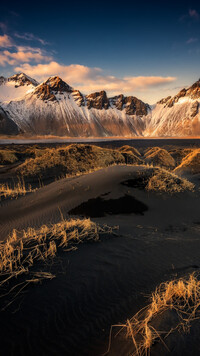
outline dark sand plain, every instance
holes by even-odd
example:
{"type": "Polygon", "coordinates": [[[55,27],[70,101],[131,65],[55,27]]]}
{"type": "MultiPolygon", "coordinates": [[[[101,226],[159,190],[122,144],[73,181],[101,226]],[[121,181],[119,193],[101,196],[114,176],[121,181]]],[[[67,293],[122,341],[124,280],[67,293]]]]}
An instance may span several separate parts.
{"type": "MultiPolygon", "coordinates": [[[[0,355],[38,355],[99,356],[106,352],[108,346],[110,327],[115,324],[121,323],[132,317],[138,310],[148,304],[148,299],[157,285],[164,281],[183,276],[200,269],[200,183],[199,176],[193,177],[196,187],[194,192],[185,192],[172,195],[146,191],[138,186],[130,187],[126,182],[135,178],[137,172],[144,167],[120,165],[106,168],[76,177],[60,179],[15,200],[2,200],[0,210],[0,235],[3,242],[14,228],[19,230],[57,222],[62,218],[89,217],[100,225],[106,224],[113,227],[113,234],[103,234],[97,242],[90,241],[79,245],[77,250],[68,252],[61,251],[58,256],[39,267],[41,271],[49,271],[57,277],[23,289],[12,301],[12,294],[1,296],[0,328],[1,340],[0,355]]],[[[200,355],[200,333],[196,333],[197,328],[192,328],[189,336],[172,338],[169,345],[170,351],[157,345],[152,350],[152,355],[200,355]]],[[[200,147],[200,140],[156,140],[135,140],[127,143],[141,150],[147,147],[159,146],[171,149],[193,147],[200,147]]],[[[108,356],[127,356],[131,354],[131,346],[129,342],[114,337],[108,356]]],[[[104,142],[107,147],[119,147],[125,144],[119,141],[113,144],[104,142]]],[[[10,174],[10,168],[0,174],[2,181],[10,174]]]]}
{"type": "Polygon", "coordinates": [[[33,140],[27,139],[9,139],[11,138],[5,139],[0,137],[0,148],[8,147],[20,146],[23,150],[23,146],[31,146],[36,145],[40,147],[51,147],[66,146],[72,143],[79,143],[96,145],[101,147],[116,148],[125,145],[133,146],[139,149],[139,148],[143,149],[149,147],[167,147],[165,146],[172,147],[180,148],[193,147],[200,147],[200,138],[155,138],[146,138],[124,139],[115,138],[109,139],[101,139],[101,138],[94,140],[89,138],[84,140],[85,139],[67,139],[69,140],[48,139],[44,140],[40,139],[33,140]]]}

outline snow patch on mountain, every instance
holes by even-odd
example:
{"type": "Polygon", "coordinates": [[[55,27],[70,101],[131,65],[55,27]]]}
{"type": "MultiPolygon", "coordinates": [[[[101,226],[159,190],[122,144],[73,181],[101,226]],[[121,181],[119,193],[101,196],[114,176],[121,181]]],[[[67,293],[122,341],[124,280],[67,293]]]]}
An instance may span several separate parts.
{"type": "Polygon", "coordinates": [[[13,100],[21,98],[28,93],[31,93],[35,88],[38,84],[38,82],[22,73],[11,76],[10,78],[0,77],[0,102],[13,100]]]}

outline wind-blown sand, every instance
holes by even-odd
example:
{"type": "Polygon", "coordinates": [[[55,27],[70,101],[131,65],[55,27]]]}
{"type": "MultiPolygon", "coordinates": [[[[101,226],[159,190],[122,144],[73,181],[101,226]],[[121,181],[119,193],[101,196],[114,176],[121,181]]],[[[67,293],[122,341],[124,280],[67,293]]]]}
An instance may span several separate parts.
{"type": "MultiPolygon", "coordinates": [[[[29,226],[36,227],[46,223],[60,221],[62,212],[64,217],[68,217],[68,212],[91,199],[98,199],[111,201],[123,198],[127,195],[138,202],[135,206],[135,210],[131,215],[123,211],[92,219],[100,224],[120,225],[113,236],[102,237],[100,242],[83,244],[74,252],[62,252],[56,258],[45,265],[45,269],[56,275],[55,279],[43,282],[40,286],[33,286],[22,292],[7,310],[1,312],[1,351],[3,355],[64,355],[75,356],[79,355],[96,356],[100,355],[107,350],[110,326],[130,317],[147,302],[146,298],[161,281],[196,270],[200,267],[200,238],[199,191],[181,193],[173,195],[162,195],[121,184],[135,177],[136,172],[145,168],[130,166],[114,166],[73,178],[62,179],[39,189],[35,192],[11,201],[1,202],[0,229],[1,238],[5,240],[12,228],[23,229],[29,226]],[[146,208],[142,211],[137,209],[141,204],[146,208]]],[[[118,343],[112,347],[111,356],[128,356],[127,346],[121,345],[120,352],[118,343]]]]}

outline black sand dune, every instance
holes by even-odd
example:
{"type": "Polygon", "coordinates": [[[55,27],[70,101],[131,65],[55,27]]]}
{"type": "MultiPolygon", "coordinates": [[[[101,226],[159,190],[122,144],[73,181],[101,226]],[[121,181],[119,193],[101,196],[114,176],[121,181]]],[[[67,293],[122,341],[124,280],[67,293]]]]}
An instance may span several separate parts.
{"type": "MultiPolygon", "coordinates": [[[[56,274],[56,278],[28,288],[21,293],[10,307],[1,313],[1,351],[3,355],[65,355],[74,356],[78,355],[97,356],[102,354],[107,348],[109,329],[111,325],[125,320],[133,315],[138,309],[144,305],[146,298],[159,283],[173,277],[197,270],[200,262],[199,256],[200,242],[198,237],[191,239],[185,232],[182,237],[170,238],[171,234],[151,229],[142,231],[138,226],[138,234],[134,233],[130,235],[109,236],[102,238],[100,242],[82,244],[77,251],[61,253],[54,261],[50,261],[42,270],[49,271],[56,274]]],[[[117,348],[118,352],[110,355],[127,355],[126,350],[117,348]]]]}
{"type": "MultiPolygon", "coordinates": [[[[39,226],[44,223],[53,223],[60,220],[61,212],[66,217],[69,211],[86,202],[110,191],[112,194],[103,198],[110,199],[126,199],[125,196],[128,192],[126,187],[123,187],[120,183],[132,175],[134,176],[138,170],[143,170],[139,167],[123,166],[116,166],[100,170],[90,174],[83,175],[79,177],[64,179],[57,181],[37,190],[37,191],[24,197],[21,197],[16,200],[1,202],[0,228],[1,238],[6,237],[13,228],[20,229],[30,226],[39,226]]],[[[129,198],[133,201],[138,198],[133,195],[129,198]]],[[[145,204],[142,200],[141,200],[141,204],[145,204]]],[[[121,205],[123,210],[123,205],[121,205]]]]}
{"type": "MultiPolygon", "coordinates": [[[[41,266],[41,271],[48,271],[57,276],[53,280],[30,286],[23,290],[6,310],[0,312],[1,354],[7,356],[43,355],[90,356],[99,356],[107,350],[110,326],[131,317],[147,302],[147,298],[160,282],[198,270],[200,266],[200,232],[199,191],[189,192],[171,196],[148,193],[135,184],[136,171],[144,169],[142,167],[116,166],[100,170],[90,174],[61,180],[50,184],[24,197],[11,201],[1,202],[0,229],[1,238],[5,239],[12,228],[21,229],[30,226],[34,227],[61,220],[61,213],[67,218],[70,211],[81,214],[80,207],[87,207],[88,201],[93,203],[89,207],[89,213],[95,212],[95,202],[104,216],[92,218],[99,224],[119,225],[119,230],[115,230],[113,235],[102,236],[99,242],[90,242],[80,245],[76,251],[66,252],[59,252],[58,257],[41,266]],[[136,214],[139,205],[144,215],[136,214]],[[129,206],[133,211],[127,210],[127,195],[129,200],[129,206]]],[[[115,343],[108,356],[127,356],[129,351],[126,346],[115,343]]],[[[0,299],[1,310],[11,296],[6,296],[0,299]]],[[[180,355],[188,355],[188,349],[183,349],[180,342],[180,355]]]]}
{"type": "MultiPolygon", "coordinates": [[[[136,225],[141,223],[145,226],[152,225],[168,226],[170,220],[172,224],[187,224],[188,221],[199,220],[199,193],[183,193],[173,197],[165,195],[161,196],[126,186],[126,182],[136,178],[138,172],[142,173],[144,169],[142,166],[113,166],[95,172],[77,177],[64,179],[59,180],[37,190],[36,192],[20,197],[16,200],[1,202],[0,229],[1,239],[6,238],[10,231],[14,228],[19,229],[23,229],[30,226],[35,227],[40,226],[45,223],[54,223],[60,220],[61,216],[61,212],[66,217],[71,210],[86,202],[90,199],[95,199],[108,192],[112,192],[104,199],[118,199],[128,194],[149,208],[145,213],[145,219],[140,215],[135,214],[131,221],[136,225]]],[[[108,221],[112,221],[112,217],[109,217],[108,221]]],[[[107,221],[106,216],[103,220],[107,221]]],[[[116,221],[119,221],[117,216],[116,221]]]]}

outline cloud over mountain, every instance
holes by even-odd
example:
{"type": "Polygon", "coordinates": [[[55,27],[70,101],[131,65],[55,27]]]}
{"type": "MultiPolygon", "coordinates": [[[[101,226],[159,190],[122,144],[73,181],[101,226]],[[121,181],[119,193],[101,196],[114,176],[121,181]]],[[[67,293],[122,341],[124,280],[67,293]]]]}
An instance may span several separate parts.
{"type": "Polygon", "coordinates": [[[82,65],[76,64],[66,65],[62,65],[52,60],[49,64],[41,64],[33,65],[25,63],[15,68],[15,71],[20,72],[25,72],[29,75],[36,78],[40,81],[45,79],[47,76],[51,76],[58,75],[75,87],[79,87],[83,92],[87,92],[96,91],[104,89],[110,93],[116,94],[122,91],[126,93],[132,92],[136,90],[146,90],[146,89],[165,85],[175,81],[177,79],[174,77],[150,76],[127,76],[120,78],[110,75],[105,74],[101,68],[93,68],[82,65]]]}

